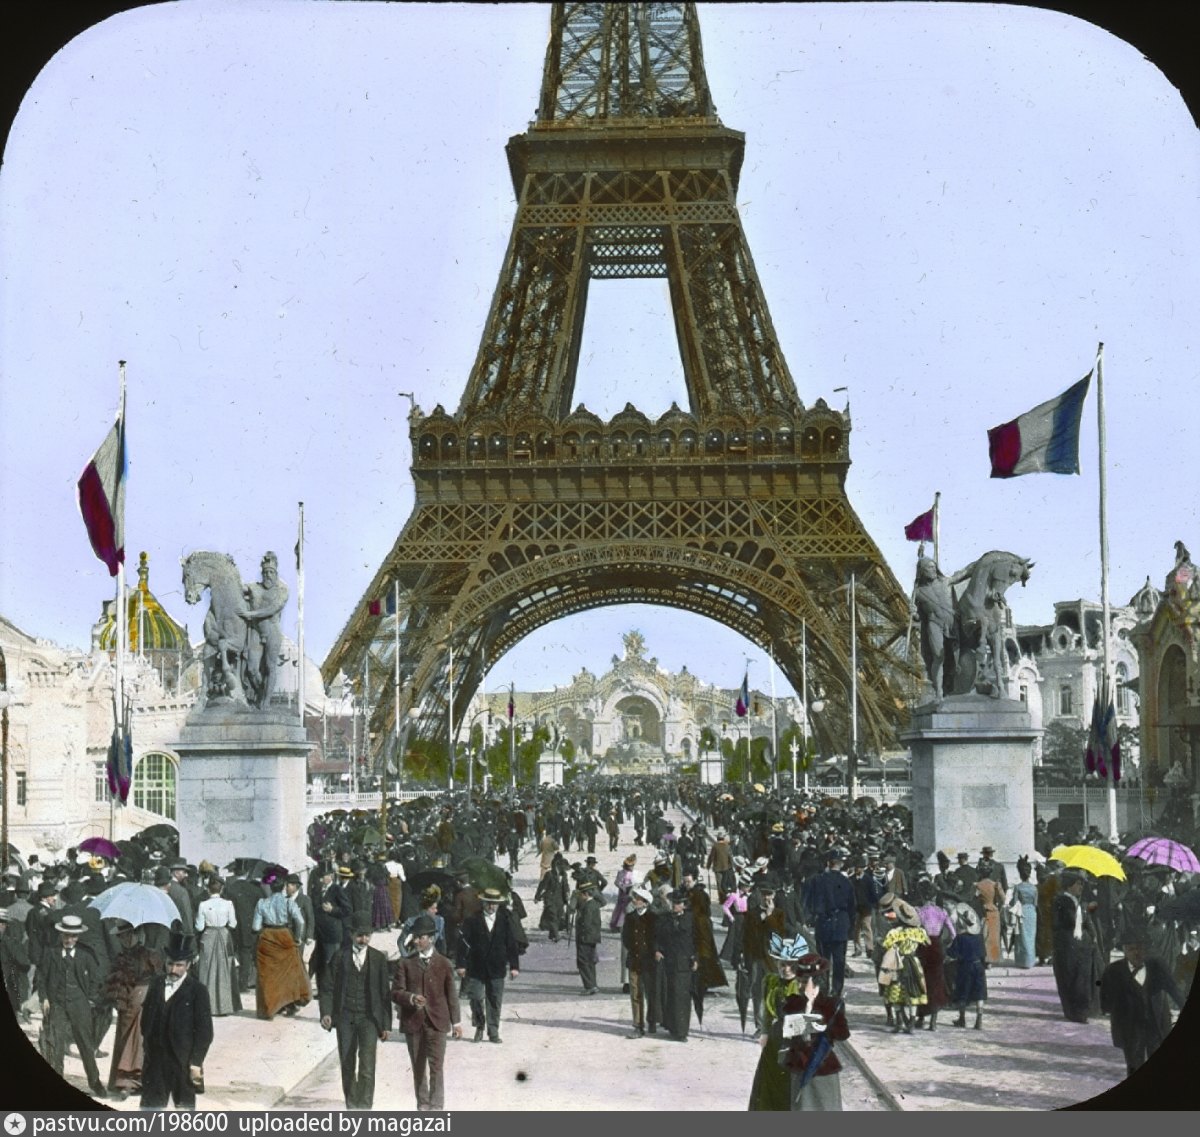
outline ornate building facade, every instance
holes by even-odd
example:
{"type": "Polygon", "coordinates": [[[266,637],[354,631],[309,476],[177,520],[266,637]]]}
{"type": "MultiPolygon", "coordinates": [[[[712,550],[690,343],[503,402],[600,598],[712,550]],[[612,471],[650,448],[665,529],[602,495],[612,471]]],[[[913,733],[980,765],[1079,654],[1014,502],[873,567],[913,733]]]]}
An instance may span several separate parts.
{"type": "Polygon", "coordinates": [[[1143,714],[1141,734],[1142,755],[1151,785],[1161,784],[1189,798],[1194,819],[1200,819],[1200,572],[1182,542],[1176,542],[1175,562],[1166,576],[1162,592],[1152,587],[1149,578],[1135,599],[1140,620],[1131,637],[1139,656],[1141,671],[1139,686],[1143,714]]]}
{"type": "MultiPolygon", "coordinates": [[[[515,717],[520,724],[549,727],[553,746],[569,740],[582,761],[603,773],[661,770],[677,764],[691,765],[699,761],[707,728],[718,749],[723,739],[766,738],[769,744],[775,730],[781,735],[799,714],[799,699],[776,698],[773,717],[771,697],[751,689],[749,713],[739,717],[735,709],[739,691],[718,687],[703,681],[684,667],[677,673],[662,668],[655,657],[647,658],[644,637],[634,630],[623,636],[624,653],[612,656],[609,670],[599,677],[584,667],[567,686],[548,692],[515,692],[514,699],[515,717]]],[[[470,724],[488,711],[494,724],[506,721],[508,692],[474,696],[459,737],[467,737],[470,724]]]]}

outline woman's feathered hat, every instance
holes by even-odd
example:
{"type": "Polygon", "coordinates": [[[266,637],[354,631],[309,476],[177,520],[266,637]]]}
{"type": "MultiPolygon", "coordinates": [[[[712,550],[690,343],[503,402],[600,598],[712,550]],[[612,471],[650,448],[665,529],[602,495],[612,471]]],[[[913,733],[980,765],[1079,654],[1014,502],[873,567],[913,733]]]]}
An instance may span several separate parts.
{"type": "Polygon", "coordinates": [[[798,934],[791,940],[785,939],[776,933],[772,933],[769,942],[768,953],[771,958],[781,962],[793,963],[797,961],[809,952],[809,944],[807,940],[802,934],[798,934]]]}

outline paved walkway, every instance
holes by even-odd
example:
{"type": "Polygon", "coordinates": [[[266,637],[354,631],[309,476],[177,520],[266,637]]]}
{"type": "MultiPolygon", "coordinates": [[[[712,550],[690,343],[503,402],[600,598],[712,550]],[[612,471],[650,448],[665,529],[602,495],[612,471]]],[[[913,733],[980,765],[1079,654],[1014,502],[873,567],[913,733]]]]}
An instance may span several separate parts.
{"type": "MultiPolygon", "coordinates": [[[[519,977],[507,984],[502,1024],[503,1045],[450,1043],[447,1060],[447,1106],[452,1110],[603,1110],[622,1102],[631,1109],[744,1111],[760,1048],[740,1026],[731,988],[710,994],[701,1026],[695,1023],[686,1046],[658,1037],[629,1040],[630,1002],[619,990],[619,937],[607,934],[600,950],[600,995],[582,996],[571,944],[551,944],[537,927],[540,910],[531,901],[537,883],[537,858],[526,855],[516,876],[516,889],[526,902],[531,943],[519,977]]],[[[1115,1086],[1125,1076],[1121,1052],[1111,1046],[1107,1019],[1074,1025],[1062,1019],[1050,967],[1023,971],[999,965],[989,972],[990,995],[982,1031],[952,1027],[953,1012],[942,1012],[936,1032],[893,1035],[887,1027],[870,966],[851,959],[856,975],[846,983],[851,1047],[871,1071],[869,1080],[848,1060],[842,1090],[846,1109],[961,1110],[1048,1110],[1080,1103],[1115,1086]]],[[[342,1103],[334,1035],[320,1029],[315,1000],[294,1019],[257,1020],[250,1010],[216,1020],[216,1040],[206,1063],[205,1109],[341,1109],[342,1103]]],[[[397,1033],[380,1050],[375,1109],[409,1110],[413,1102],[406,1046],[397,1033]]],[[[648,867],[653,851],[624,842],[611,854],[602,836],[597,854],[600,869],[611,882],[625,854],[638,852],[640,869],[648,867]]],[[[78,1058],[67,1057],[66,1079],[81,1090],[87,1087],[78,1058]]],[[[374,946],[394,951],[395,933],[377,933],[374,946]]],[[[114,1105],[114,1109],[136,1110],[136,1098],[114,1105]]],[[[26,1035],[36,1037],[37,1017],[26,1035]]],[[[587,855],[570,852],[570,862],[587,855]]]]}

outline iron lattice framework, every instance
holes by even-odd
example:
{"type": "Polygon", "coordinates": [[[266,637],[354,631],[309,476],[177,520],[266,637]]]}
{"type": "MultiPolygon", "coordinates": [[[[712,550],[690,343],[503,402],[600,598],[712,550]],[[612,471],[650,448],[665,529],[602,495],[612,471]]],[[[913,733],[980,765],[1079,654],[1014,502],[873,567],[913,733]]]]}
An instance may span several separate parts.
{"type": "Polygon", "coordinates": [[[820,401],[802,405],[777,340],[735,205],[745,137],[721,125],[708,94],[694,4],[554,4],[537,122],[506,146],[519,208],[474,367],[456,413],[412,411],[414,511],[323,666],[324,676],[369,674],[373,731],[395,739],[396,716],[426,737],[445,737],[451,691],[457,723],[489,665],[538,626],[601,605],[643,601],[709,616],[770,651],[796,689],[801,685],[801,627],[806,624],[810,676],[840,708],[824,719],[833,750],[845,749],[851,662],[847,578],[856,572],[860,728],[868,746],[888,745],[904,713],[909,602],[846,498],[851,418],[820,401]],[[607,423],[572,401],[589,281],[633,277],[667,278],[690,406],[651,420],[631,405],[607,423]]]}

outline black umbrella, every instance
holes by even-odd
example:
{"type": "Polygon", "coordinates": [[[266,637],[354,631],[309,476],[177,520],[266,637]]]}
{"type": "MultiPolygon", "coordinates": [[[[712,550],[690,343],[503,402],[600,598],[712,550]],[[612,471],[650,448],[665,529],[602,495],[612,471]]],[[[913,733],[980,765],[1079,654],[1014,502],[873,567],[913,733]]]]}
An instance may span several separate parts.
{"type": "Polygon", "coordinates": [[[429,887],[436,885],[445,896],[452,893],[456,884],[455,878],[446,872],[439,870],[425,870],[413,875],[408,881],[411,890],[417,894],[429,887]]]}
{"type": "Polygon", "coordinates": [[[1182,894],[1170,899],[1157,907],[1156,915],[1166,919],[1173,919],[1188,922],[1200,920],[1200,888],[1193,888],[1182,894]]]}
{"type": "Polygon", "coordinates": [[[698,1025],[702,1025],[703,1019],[704,1001],[706,990],[703,984],[694,973],[692,979],[692,1002],[696,1013],[698,1025]]]}
{"type": "Polygon", "coordinates": [[[748,1008],[750,1000],[750,981],[749,972],[739,965],[736,972],[735,995],[740,1017],[742,1031],[745,1032],[748,1008]]]}

